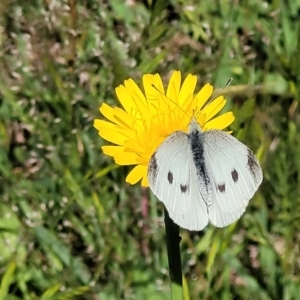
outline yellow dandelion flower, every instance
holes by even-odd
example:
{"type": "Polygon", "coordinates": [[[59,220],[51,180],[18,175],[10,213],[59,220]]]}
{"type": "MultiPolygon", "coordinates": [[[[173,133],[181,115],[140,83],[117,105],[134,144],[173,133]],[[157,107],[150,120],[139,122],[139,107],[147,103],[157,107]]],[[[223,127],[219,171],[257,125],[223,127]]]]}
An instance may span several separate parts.
{"type": "Polygon", "coordinates": [[[189,74],[181,84],[181,75],[180,71],[174,71],[170,79],[167,89],[165,91],[161,77],[157,74],[144,74],[143,79],[144,94],[132,79],[125,80],[124,84],[117,87],[116,92],[118,98],[123,108],[116,107],[112,107],[104,103],[100,108],[100,112],[109,121],[97,119],[94,122],[94,127],[98,130],[101,137],[114,145],[103,146],[102,149],[105,154],[113,157],[116,163],[120,165],[136,165],[126,177],[126,182],[134,184],[142,180],[142,186],[148,186],[147,174],[148,164],[152,155],[161,143],[172,133],[179,130],[187,132],[189,124],[196,111],[196,120],[203,131],[214,129],[222,130],[233,122],[234,116],[231,111],[212,119],[225,106],[226,102],[223,96],[219,96],[209,103],[205,105],[211,96],[213,91],[212,85],[206,84],[198,93],[193,94],[197,83],[197,76],[189,74]]]}

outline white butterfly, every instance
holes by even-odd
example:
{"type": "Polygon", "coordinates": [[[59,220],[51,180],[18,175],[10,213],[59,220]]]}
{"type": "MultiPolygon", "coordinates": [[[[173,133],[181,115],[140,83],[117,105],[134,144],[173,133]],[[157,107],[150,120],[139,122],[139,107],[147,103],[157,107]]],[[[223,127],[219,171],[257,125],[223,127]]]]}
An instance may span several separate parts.
{"type": "Polygon", "coordinates": [[[190,230],[202,230],[210,222],[217,227],[224,227],[239,219],[244,212],[250,200],[262,182],[263,177],[260,165],[252,151],[237,139],[221,130],[202,131],[195,119],[190,123],[188,133],[177,131],[166,138],[151,157],[148,168],[148,180],[151,189],[158,199],[162,201],[167,209],[172,220],[181,227],[190,230]]]}

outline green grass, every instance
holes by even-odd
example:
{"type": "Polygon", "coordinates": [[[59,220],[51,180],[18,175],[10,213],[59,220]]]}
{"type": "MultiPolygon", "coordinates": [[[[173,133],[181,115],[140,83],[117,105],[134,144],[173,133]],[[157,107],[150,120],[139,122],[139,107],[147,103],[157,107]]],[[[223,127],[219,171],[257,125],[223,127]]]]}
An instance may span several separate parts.
{"type": "Polygon", "coordinates": [[[234,110],[237,119],[231,127],[234,135],[254,150],[261,162],[264,173],[264,182],[242,218],[236,223],[224,229],[217,229],[209,226],[202,232],[194,233],[181,230],[183,270],[191,299],[281,299],[286,300],[297,299],[300,292],[300,120],[299,116],[300,84],[300,45],[299,0],[204,1],[146,1],[96,0],[42,1],[1,0],[0,13],[0,299],[14,300],[87,299],[109,300],[116,299],[170,299],[167,258],[161,204],[150,196],[148,190],[125,184],[125,178],[130,168],[116,167],[111,159],[103,155],[100,148],[103,142],[92,125],[94,119],[100,117],[98,109],[102,102],[117,104],[113,89],[129,76],[140,83],[142,73],[160,73],[166,83],[173,69],[180,69],[184,75],[191,73],[199,75],[199,88],[208,81],[221,89],[231,76],[234,81],[224,92],[228,101],[227,110],[234,110]]]}

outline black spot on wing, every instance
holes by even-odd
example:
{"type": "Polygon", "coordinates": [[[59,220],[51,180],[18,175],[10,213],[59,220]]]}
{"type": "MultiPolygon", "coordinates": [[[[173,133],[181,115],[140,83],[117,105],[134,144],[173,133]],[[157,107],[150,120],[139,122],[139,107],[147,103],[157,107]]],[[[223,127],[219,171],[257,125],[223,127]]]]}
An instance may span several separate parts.
{"type": "Polygon", "coordinates": [[[225,188],[225,183],[221,184],[218,184],[217,189],[218,187],[218,189],[221,193],[225,193],[226,187],[225,188]]]}
{"type": "Polygon", "coordinates": [[[174,183],[173,182],[173,173],[172,175],[171,171],[169,171],[168,174],[167,178],[170,184],[174,183]]]}
{"type": "Polygon", "coordinates": [[[231,173],[232,178],[234,182],[237,182],[238,180],[238,173],[235,168],[231,173]]]}
{"type": "Polygon", "coordinates": [[[182,193],[186,193],[189,189],[189,185],[185,184],[187,185],[181,184],[180,183],[180,188],[182,193]]]}

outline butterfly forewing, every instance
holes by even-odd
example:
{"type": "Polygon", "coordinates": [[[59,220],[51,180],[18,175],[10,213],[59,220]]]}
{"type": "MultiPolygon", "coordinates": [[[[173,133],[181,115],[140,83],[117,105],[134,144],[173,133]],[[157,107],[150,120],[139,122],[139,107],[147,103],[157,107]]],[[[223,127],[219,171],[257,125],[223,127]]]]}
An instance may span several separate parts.
{"type": "Polygon", "coordinates": [[[189,149],[188,135],[186,133],[178,131],[169,136],[158,148],[151,158],[148,167],[148,180],[151,189],[158,199],[162,201],[168,210],[178,214],[183,214],[189,210],[191,202],[191,177],[196,176],[191,170],[190,165],[192,162],[192,155],[189,149]]]}
{"type": "Polygon", "coordinates": [[[213,185],[212,194],[213,203],[209,208],[209,216],[211,223],[218,227],[223,227],[237,220],[242,215],[246,208],[250,199],[251,199],[262,181],[262,172],[258,162],[251,150],[232,136],[222,131],[216,130],[212,130],[204,133],[205,149],[204,157],[207,168],[210,173],[210,177],[213,185]]]}

